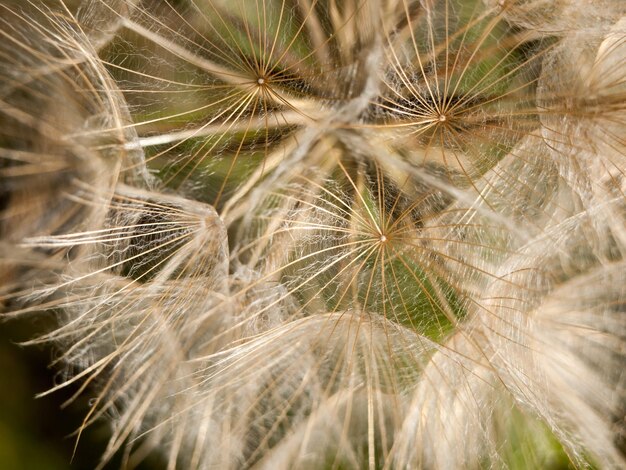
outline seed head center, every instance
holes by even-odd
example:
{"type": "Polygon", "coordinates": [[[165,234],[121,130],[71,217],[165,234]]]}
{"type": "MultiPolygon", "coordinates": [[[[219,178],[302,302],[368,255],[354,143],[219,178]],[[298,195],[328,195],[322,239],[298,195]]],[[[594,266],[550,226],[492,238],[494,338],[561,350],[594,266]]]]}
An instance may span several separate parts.
{"type": "Polygon", "coordinates": [[[387,237],[383,234],[381,234],[379,239],[381,243],[385,243],[387,241],[387,237]]]}
{"type": "Polygon", "coordinates": [[[257,80],[257,84],[260,86],[263,86],[265,82],[265,79],[263,77],[259,77],[257,80]]]}
{"type": "Polygon", "coordinates": [[[439,121],[441,122],[445,122],[447,119],[445,115],[444,114],[440,114],[439,117],[439,121]]]}

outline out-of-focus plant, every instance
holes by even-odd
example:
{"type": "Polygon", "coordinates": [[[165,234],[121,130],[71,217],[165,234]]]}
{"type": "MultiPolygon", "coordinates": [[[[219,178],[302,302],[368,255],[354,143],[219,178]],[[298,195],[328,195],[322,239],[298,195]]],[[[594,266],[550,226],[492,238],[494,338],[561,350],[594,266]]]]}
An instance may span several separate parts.
{"type": "Polygon", "coordinates": [[[131,468],[153,451],[167,456],[168,468],[537,468],[617,468],[626,464],[624,444],[626,306],[625,265],[626,9],[621,1],[577,2],[462,0],[83,0],[76,9],[60,1],[0,8],[0,133],[2,301],[6,318],[52,313],[59,327],[31,341],[55,344],[67,375],[50,392],[77,383],[98,393],[79,431],[104,416],[112,423],[112,436],[101,466],[123,448],[123,466],[131,468]]]}

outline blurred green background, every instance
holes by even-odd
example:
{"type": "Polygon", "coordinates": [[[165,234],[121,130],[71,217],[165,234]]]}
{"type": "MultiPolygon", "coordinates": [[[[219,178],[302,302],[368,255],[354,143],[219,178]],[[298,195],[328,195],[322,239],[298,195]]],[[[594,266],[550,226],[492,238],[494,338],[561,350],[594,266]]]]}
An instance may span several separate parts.
{"type": "Polygon", "coordinates": [[[50,389],[54,382],[56,371],[47,367],[53,355],[50,348],[26,347],[19,346],[16,342],[27,338],[42,326],[28,319],[18,321],[3,322],[0,331],[0,415],[0,469],[5,470],[34,470],[93,469],[105,445],[108,432],[105,423],[89,429],[79,444],[74,460],[70,463],[75,439],[69,435],[79,427],[87,406],[88,394],[72,406],[62,410],[61,405],[70,395],[69,390],[35,400],[34,394],[50,389]]]}
{"type": "MultiPolygon", "coordinates": [[[[109,435],[109,424],[103,419],[87,429],[82,436],[73,459],[72,455],[76,439],[73,434],[79,427],[88,410],[89,400],[95,396],[94,391],[89,389],[68,407],[61,409],[63,402],[67,400],[78,387],[73,387],[36,400],[35,395],[45,391],[59,381],[54,379],[60,370],[48,367],[56,352],[51,347],[21,346],[16,344],[49,328],[44,318],[34,319],[30,318],[0,323],[0,470],[80,470],[95,469],[105,448],[109,435]]],[[[154,458],[137,467],[142,470],[165,468],[164,464],[154,458]]],[[[120,469],[122,456],[118,455],[105,466],[106,470],[120,469]]]]}

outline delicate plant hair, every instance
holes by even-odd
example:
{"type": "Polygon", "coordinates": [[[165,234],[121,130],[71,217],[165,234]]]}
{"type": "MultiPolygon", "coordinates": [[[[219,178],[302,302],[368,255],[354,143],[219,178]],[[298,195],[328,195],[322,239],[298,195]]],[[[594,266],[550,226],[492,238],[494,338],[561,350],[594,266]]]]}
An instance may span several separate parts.
{"type": "Polygon", "coordinates": [[[27,342],[51,344],[60,352],[54,364],[67,370],[63,380],[46,394],[79,383],[75,398],[89,390],[97,395],[77,432],[77,453],[83,429],[99,419],[110,420],[112,434],[98,469],[121,451],[123,468],[135,468],[150,452],[163,454],[168,468],[557,468],[619,468],[626,465],[625,425],[626,285],[625,175],[626,165],[626,13],[622,2],[447,0],[82,0],[77,7],[57,1],[29,2],[20,9],[0,4],[0,253],[0,304],[5,319],[53,314],[57,327],[27,342]]]}

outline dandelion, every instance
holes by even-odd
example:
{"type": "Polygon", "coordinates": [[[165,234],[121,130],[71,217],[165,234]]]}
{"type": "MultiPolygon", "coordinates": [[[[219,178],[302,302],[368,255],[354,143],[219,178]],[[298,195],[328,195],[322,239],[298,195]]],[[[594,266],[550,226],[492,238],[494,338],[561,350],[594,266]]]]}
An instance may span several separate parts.
{"type": "Polygon", "coordinates": [[[76,10],[58,0],[48,7],[32,2],[23,12],[1,7],[3,24],[0,153],[5,202],[1,215],[4,282],[0,292],[6,318],[53,312],[58,326],[28,343],[52,343],[61,351],[54,365],[67,367],[65,379],[47,394],[77,383],[78,392],[96,395],[76,437],[97,420],[110,420],[112,432],[99,469],[121,451],[123,468],[135,468],[150,452],[165,456],[168,468],[617,468],[626,464],[624,446],[624,247],[625,29],[620,2],[606,1],[595,16],[573,2],[448,0],[259,0],[117,1],[84,0],[76,10]]]}

